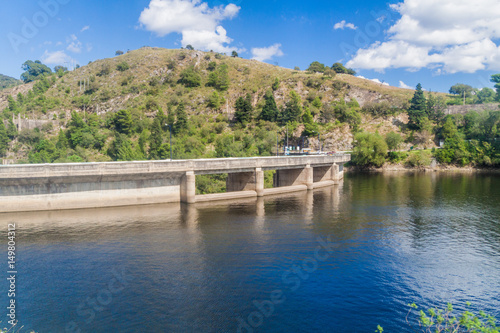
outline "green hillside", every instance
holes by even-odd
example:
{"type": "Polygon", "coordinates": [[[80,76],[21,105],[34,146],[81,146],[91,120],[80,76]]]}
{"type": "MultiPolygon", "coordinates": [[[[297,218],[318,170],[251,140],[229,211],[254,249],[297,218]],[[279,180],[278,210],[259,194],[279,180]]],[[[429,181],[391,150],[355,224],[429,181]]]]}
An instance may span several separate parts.
{"type": "Polygon", "coordinates": [[[173,132],[173,158],[236,157],[275,154],[277,138],[281,152],[287,131],[289,145],[326,151],[351,150],[355,136],[362,131],[377,132],[382,135],[393,132],[404,140],[398,148],[414,146],[435,147],[437,129],[443,120],[442,111],[446,103],[446,94],[425,93],[427,121],[412,129],[408,124],[410,100],[414,94],[413,90],[391,87],[345,74],[335,74],[332,70],[318,73],[287,69],[252,60],[230,57],[220,54],[190,50],[171,50],[147,47],[112,58],[95,61],[73,71],[53,73],[15,90],[5,90],[0,97],[0,107],[4,120],[4,129],[0,126],[0,155],[12,162],[44,163],[51,162],[160,159],[170,158],[169,131],[173,132]],[[21,132],[16,131],[17,120],[21,118],[21,132]]]}
{"type": "Polygon", "coordinates": [[[18,85],[22,83],[22,81],[16,79],[2,74],[0,74],[0,90],[1,90],[12,87],[18,85]]]}

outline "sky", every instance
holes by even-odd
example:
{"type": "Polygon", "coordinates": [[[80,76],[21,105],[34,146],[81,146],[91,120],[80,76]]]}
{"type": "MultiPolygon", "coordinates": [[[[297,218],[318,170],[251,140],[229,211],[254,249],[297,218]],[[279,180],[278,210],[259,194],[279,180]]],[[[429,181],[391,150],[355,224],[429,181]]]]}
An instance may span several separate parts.
{"type": "Polygon", "coordinates": [[[447,92],[455,83],[465,83],[478,88],[493,87],[489,76],[500,72],[500,0],[392,0],[388,1],[372,0],[331,1],[223,0],[145,0],[129,1],[107,0],[36,0],[3,1],[0,17],[0,73],[19,78],[22,72],[21,65],[27,60],[40,60],[50,67],[61,65],[71,69],[77,64],[83,66],[94,60],[113,57],[117,50],[126,51],[146,46],[177,48],[192,45],[195,49],[228,53],[236,50],[242,58],[258,60],[288,68],[298,67],[304,70],[315,60],[330,66],[336,62],[341,62],[356,70],[359,76],[396,87],[414,88],[420,82],[425,90],[447,92]]]}

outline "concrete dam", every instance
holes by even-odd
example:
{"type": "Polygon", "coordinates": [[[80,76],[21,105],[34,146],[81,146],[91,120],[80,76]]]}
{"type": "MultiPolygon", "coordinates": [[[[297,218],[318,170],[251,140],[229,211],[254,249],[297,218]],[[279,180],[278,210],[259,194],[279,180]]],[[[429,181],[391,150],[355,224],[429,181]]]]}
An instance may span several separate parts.
{"type": "Polygon", "coordinates": [[[323,155],[213,159],[91,163],[6,165],[0,166],[0,212],[13,212],[55,210],[153,204],[180,202],[189,204],[210,201],[257,197],[281,193],[306,190],[338,184],[343,177],[343,165],[351,159],[349,154],[336,154],[331,156],[323,155]],[[226,185],[226,193],[196,195],[196,176],[208,174],[228,174],[226,185]],[[273,188],[264,189],[264,171],[275,170],[273,188]]]}

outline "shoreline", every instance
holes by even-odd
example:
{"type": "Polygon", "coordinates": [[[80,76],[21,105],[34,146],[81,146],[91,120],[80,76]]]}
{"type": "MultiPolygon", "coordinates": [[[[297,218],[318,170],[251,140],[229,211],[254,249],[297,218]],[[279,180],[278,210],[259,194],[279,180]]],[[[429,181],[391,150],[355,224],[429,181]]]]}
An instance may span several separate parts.
{"type": "Polygon", "coordinates": [[[458,173],[500,173],[500,168],[487,168],[467,167],[447,166],[425,167],[406,167],[402,165],[385,165],[380,168],[373,168],[375,167],[368,168],[348,167],[344,167],[344,171],[348,173],[361,172],[375,173],[392,172],[435,172],[458,173]]]}

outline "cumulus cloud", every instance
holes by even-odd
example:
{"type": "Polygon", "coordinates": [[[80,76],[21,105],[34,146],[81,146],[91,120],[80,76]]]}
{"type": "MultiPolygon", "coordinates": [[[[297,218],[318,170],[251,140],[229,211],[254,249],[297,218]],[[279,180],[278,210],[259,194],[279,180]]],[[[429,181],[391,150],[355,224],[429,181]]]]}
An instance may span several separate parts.
{"type": "Polygon", "coordinates": [[[405,89],[413,89],[412,87],[406,84],[402,81],[399,81],[399,87],[405,89]]]}
{"type": "Polygon", "coordinates": [[[406,68],[410,70],[418,70],[422,68],[433,68],[439,73],[474,72],[485,69],[500,70],[500,47],[495,43],[500,37],[500,2],[496,0],[477,0],[473,2],[466,0],[405,0],[400,3],[391,5],[391,8],[399,13],[401,17],[388,31],[386,40],[382,42],[376,42],[366,48],[358,50],[355,56],[348,62],[347,66],[362,69],[372,69],[382,71],[388,68],[406,68]]]}
{"type": "Polygon", "coordinates": [[[81,32],[83,32],[90,29],[90,26],[86,25],[88,26],[84,26],[80,31],[81,32]]]}
{"type": "Polygon", "coordinates": [[[284,54],[281,49],[282,44],[275,44],[273,45],[268,47],[258,48],[252,48],[251,53],[252,51],[252,59],[254,59],[260,61],[265,61],[271,59],[276,56],[280,57],[284,55],[284,54]]]}
{"type": "Polygon", "coordinates": [[[75,60],[73,59],[63,51],[60,51],[50,52],[46,50],[43,55],[42,58],[42,62],[46,64],[53,65],[62,65],[67,62],[69,63],[75,60]]]}
{"type": "Polygon", "coordinates": [[[342,21],[335,24],[334,26],[334,30],[342,29],[343,31],[345,28],[355,30],[359,27],[357,27],[352,23],[346,23],[345,19],[344,21],[343,19],[342,21]]]}
{"type": "Polygon", "coordinates": [[[232,3],[225,6],[209,7],[207,3],[203,3],[199,0],[151,0],[148,8],[144,9],[139,18],[140,24],[147,30],[155,33],[161,37],[165,36],[171,33],[177,33],[182,34],[182,46],[191,45],[196,48],[204,50],[213,50],[217,52],[230,52],[233,50],[242,51],[227,45],[234,41],[228,36],[226,31],[220,24],[221,21],[234,18],[238,15],[240,8],[232,3]]]}

